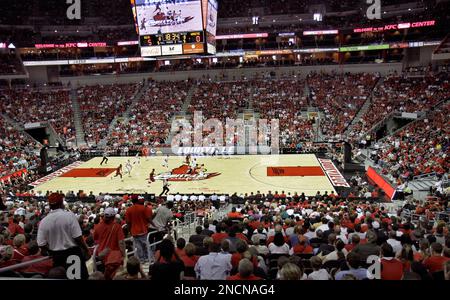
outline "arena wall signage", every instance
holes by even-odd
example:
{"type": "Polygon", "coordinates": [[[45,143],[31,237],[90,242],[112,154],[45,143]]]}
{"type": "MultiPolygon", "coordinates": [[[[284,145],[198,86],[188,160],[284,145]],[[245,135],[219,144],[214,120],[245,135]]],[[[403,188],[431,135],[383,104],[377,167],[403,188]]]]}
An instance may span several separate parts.
{"type": "Polygon", "coordinates": [[[134,45],[138,45],[139,43],[139,41],[137,40],[135,41],[122,41],[117,43],[118,46],[123,46],[134,45]]]}
{"type": "Polygon", "coordinates": [[[72,60],[65,60],[43,61],[24,61],[23,64],[28,67],[35,66],[41,66],[60,65],[64,65],[75,64],[73,65],[82,64],[94,64],[117,63],[121,63],[141,61],[154,61],[156,58],[142,57],[129,57],[131,58],[97,59],[72,60]]]}
{"type": "Polygon", "coordinates": [[[435,20],[429,20],[431,21],[427,21],[411,22],[407,23],[391,24],[382,26],[374,27],[357,28],[353,29],[354,34],[355,33],[374,32],[381,32],[389,30],[395,30],[413,28],[427,27],[431,26],[435,26],[436,22],[435,20]]]}
{"type": "Polygon", "coordinates": [[[335,52],[339,51],[339,48],[306,48],[304,49],[294,49],[293,52],[296,53],[310,53],[327,52],[335,52]]]}
{"type": "Polygon", "coordinates": [[[264,38],[269,36],[269,34],[267,33],[253,33],[251,34],[242,34],[224,35],[220,35],[216,36],[216,40],[233,39],[243,39],[260,38],[264,38]]]}
{"type": "Polygon", "coordinates": [[[78,42],[76,43],[67,43],[57,44],[53,43],[43,44],[35,44],[35,48],[37,49],[41,49],[62,48],[78,48],[99,47],[106,47],[108,43],[104,42],[78,42]]]}
{"type": "Polygon", "coordinates": [[[260,51],[256,51],[256,55],[260,56],[263,55],[280,55],[291,54],[294,52],[291,50],[262,50],[260,51]]]}
{"type": "Polygon", "coordinates": [[[178,148],[178,152],[175,154],[182,155],[189,155],[187,154],[194,155],[231,155],[235,154],[235,150],[236,150],[234,146],[229,146],[231,147],[180,147],[178,148]]]}
{"type": "Polygon", "coordinates": [[[53,179],[62,175],[76,168],[84,163],[84,162],[81,161],[77,161],[73,163],[54,172],[42,178],[41,178],[36,181],[29,184],[30,186],[35,187],[36,187],[44,183],[48,182],[53,179]]]}
{"type": "Polygon", "coordinates": [[[323,159],[319,158],[318,160],[321,165],[322,168],[332,184],[337,187],[343,187],[350,188],[350,185],[349,185],[344,177],[339,171],[332,161],[328,159],[323,159]]]}
{"type": "Polygon", "coordinates": [[[303,34],[304,36],[313,35],[336,35],[340,32],[337,30],[320,30],[316,31],[304,31],[303,34]]]}
{"type": "Polygon", "coordinates": [[[71,64],[98,64],[109,63],[113,63],[115,62],[114,58],[109,58],[111,59],[87,59],[73,60],[69,60],[68,63],[71,64]]]}
{"type": "Polygon", "coordinates": [[[384,44],[380,45],[372,45],[360,46],[342,47],[339,48],[339,52],[346,52],[361,51],[380,50],[385,49],[389,49],[389,44],[384,44]]]}
{"type": "Polygon", "coordinates": [[[295,32],[290,32],[286,33],[279,33],[278,36],[283,37],[295,36],[295,32]]]}

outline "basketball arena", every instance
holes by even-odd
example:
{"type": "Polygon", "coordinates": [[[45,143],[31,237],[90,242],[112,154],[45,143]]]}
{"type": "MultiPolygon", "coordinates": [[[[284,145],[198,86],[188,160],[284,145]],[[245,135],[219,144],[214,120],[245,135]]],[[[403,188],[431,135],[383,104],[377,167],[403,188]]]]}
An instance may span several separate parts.
{"type": "Polygon", "coordinates": [[[65,295],[70,291],[81,299],[101,291],[101,297],[119,299],[118,291],[125,291],[124,300],[146,291],[183,298],[203,288],[200,297],[220,295],[216,282],[243,296],[255,296],[266,290],[275,298],[292,298],[295,290],[299,297],[354,296],[365,288],[391,295],[390,286],[407,299],[406,291],[416,295],[431,289],[418,283],[435,281],[437,291],[439,282],[450,279],[450,61],[449,0],[88,0],[2,0],[0,12],[0,280],[17,280],[18,288],[8,284],[0,285],[2,299],[21,297],[28,290],[45,297],[65,295]],[[55,280],[72,280],[62,294],[54,291],[55,280]],[[106,285],[97,285],[74,287],[82,280],[106,280],[106,285]],[[414,285],[385,285],[385,281],[416,280],[414,285]],[[363,283],[339,284],[343,280],[367,281],[363,283]],[[125,286],[132,279],[137,285],[125,286]]]}

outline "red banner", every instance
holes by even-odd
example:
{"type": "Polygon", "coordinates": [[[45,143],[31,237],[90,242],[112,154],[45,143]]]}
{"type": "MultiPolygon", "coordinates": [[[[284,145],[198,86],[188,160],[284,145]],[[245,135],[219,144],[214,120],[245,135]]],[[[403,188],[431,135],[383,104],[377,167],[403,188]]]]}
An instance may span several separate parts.
{"type": "Polygon", "coordinates": [[[27,173],[27,170],[26,169],[23,169],[19,170],[11,174],[4,176],[0,178],[0,181],[4,182],[9,180],[12,177],[22,176],[23,174],[27,173]]]}
{"type": "Polygon", "coordinates": [[[385,192],[387,196],[392,199],[393,195],[394,195],[395,189],[380,175],[376,172],[376,170],[371,167],[369,167],[366,173],[367,177],[370,179],[385,192]]]}

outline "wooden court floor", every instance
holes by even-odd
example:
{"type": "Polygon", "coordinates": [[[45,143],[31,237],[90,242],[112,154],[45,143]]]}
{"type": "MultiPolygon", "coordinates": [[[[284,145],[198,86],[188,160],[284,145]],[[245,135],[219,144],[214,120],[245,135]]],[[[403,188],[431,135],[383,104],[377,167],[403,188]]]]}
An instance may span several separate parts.
{"type": "Polygon", "coordinates": [[[101,157],[92,159],[75,168],[73,172],[53,179],[34,188],[35,191],[53,191],[60,190],[64,192],[82,190],[88,194],[91,190],[94,194],[105,193],[115,193],[119,194],[132,193],[151,193],[158,194],[162,191],[163,179],[169,179],[170,189],[170,194],[198,194],[203,193],[208,194],[215,193],[220,194],[247,193],[260,191],[262,193],[281,191],[286,193],[303,192],[310,197],[318,192],[335,191],[326,175],[321,173],[321,166],[314,154],[301,154],[299,155],[264,155],[197,157],[197,165],[204,165],[203,172],[199,171],[196,175],[186,175],[185,157],[170,156],[168,160],[168,168],[163,165],[164,157],[160,156],[138,159],[134,157],[110,157],[107,165],[100,166],[101,157]],[[117,168],[121,163],[123,167],[123,178],[115,177],[115,171],[111,173],[104,170],[110,168],[117,168]],[[155,182],[149,184],[148,180],[151,170],[155,168],[155,182]],[[132,167],[131,174],[126,174],[125,164],[130,160],[132,167]],[[72,177],[87,174],[92,177],[72,177]]]}

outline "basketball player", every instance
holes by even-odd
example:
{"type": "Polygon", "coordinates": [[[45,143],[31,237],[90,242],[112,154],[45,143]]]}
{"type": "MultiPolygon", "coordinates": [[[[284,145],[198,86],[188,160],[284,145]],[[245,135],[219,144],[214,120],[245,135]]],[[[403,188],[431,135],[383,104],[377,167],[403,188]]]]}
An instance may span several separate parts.
{"type": "Polygon", "coordinates": [[[108,151],[106,148],[105,151],[104,151],[102,160],[100,164],[101,165],[105,162],[106,165],[108,162],[108,151]]]}
{"type": "Polygon", "coordinates": [[[120,176],[121,180],[122,178],[122,164],[121,163],[118,167],[117,166],[116,173],[114,177],[120,176]]]}
{"type": "Polygon", "coordinates": [[[191,156],[189,153],[187,156],[186,154],[185,162],[189,167],[190,164],[190,160],[191,156]]]}
{"type": "Polygon", "coordinates": [[[196,158],[193,158],[190,164],[189,172],[187,173],[192,174],[195,172],[197,165],[197,163],[196,158]]]}
{"type": "Polygon", "coordinates": [[[163,190],[159,196],[160,197],[164,195],[167,195],[170,190],[169,189],[170,184],[169,184],[167,179],[164,179],[163,184],[163,190]]]}
{"type": "Polygon", "coordinates": [[[156,7],[153,13],[157,12],[158,10],[158,13],[161,13],[161,2],[157,2],[156,5],[156,7]]]}
{"type": "Polygon", "coordinates": [[[155,174],[155,169],[152,169],[151,173],[149,175],[148,183],[149,185],[154,182],[155,182],[154,176],[155,174]]]}
{"type": "Polygon", "coordinates": [[[204,177],[207,170],[204,165],[205,164],[201,164],[200,168],[199,169],[199,175],[202,177],[204,177]]]}
{"type": "Polygon", "coordinates": [[[130,175],[128,176],[131,177],[132,165],[130,159],[128,159],[125,167],[126,169],[125,175],[126,174],[130,175]]]}
{"type": "Polygon", "coordinates": [[[146,30],[146,25],[145,25],[147,21],[145,17],[141,20],[140,30],[146,30]]]}
{"type": "Polygon", "coordinates": [[[134,160],[133,164],[140,164],[140,157],[139,152],[137,152],[135,158],[135,162],[134,160]]]}
{"type": "Polygon", "coordinates": [[[182,23],[182,13],[180,9],[177,15],[176,13],[176,22],[180,24],[182,23]]]}
{"type": "Polygon", "coordinates": [[[163,161],[162,166],[165,168],[169,168],[168,159],[169,161],[169,157],[167,154],[163,161]]]}
{"type": "Polygon", "coordinates": [[[146,158],[146,161],[148,161],[149,151],[148,147],[143,147],[141,151],[142,151],[142,156],[146,158]]]}

